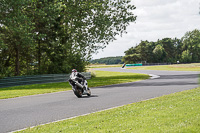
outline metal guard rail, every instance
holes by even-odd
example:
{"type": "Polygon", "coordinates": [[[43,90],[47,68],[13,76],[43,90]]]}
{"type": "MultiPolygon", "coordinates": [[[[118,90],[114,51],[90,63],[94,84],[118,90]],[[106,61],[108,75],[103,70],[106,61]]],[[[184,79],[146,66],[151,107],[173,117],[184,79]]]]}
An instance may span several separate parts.
{"type": "MultiPolygon", "coordinates": [[[[1,79],[0,80],[0,88],[5,87],[17,86],[22,85],[39,84],[46,83],[50,83],[63,82],[67,82],[69,79],[70,74],[46,74],[44,75],[38,75],[22,76],[8,77],[1,79]]],[[[81,74],[85,76],[88,79],[92,78],[91,77],[91,73],[89,72],[82,72],[81,74]]]]}

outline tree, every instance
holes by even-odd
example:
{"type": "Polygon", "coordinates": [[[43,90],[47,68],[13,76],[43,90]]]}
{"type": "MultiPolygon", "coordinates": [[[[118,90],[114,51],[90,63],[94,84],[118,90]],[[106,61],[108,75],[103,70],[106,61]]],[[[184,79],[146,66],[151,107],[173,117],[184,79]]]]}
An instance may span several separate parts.
{"type": "Polygon", "coordinates": [[[190,51],[188,50],[186,50],[182,52],[181,62],[183,62],[187,63],[192,62],[192,55],[190,51]]]}
{"type": "Polygon", "coordinates": [[[122,60],[123,62],[128,63],[136,63],[140,61],[141,61],[141,59],[140,54],[132,54],[128,55],[125,55],[122,60]]]}
{"type": "Polygon", "coordinates": [[[138,45],[136,49],[137,49],[137,53],[140,54],[141,59],[139,60],[143,61],[147,61],[148,55],[148,53],[147,44],[150,42],[146,41],[141,41],[139,45],[138,45]]]}
{"type": "Polygon", "coordinates": [[[181,39],[174,38],[176,39],[174,39],[175,53],[175,60],[178,61],[181,59],[182,51],[182,44],[183,46],[181,39]]]}
{"type": "Polygon", "coordinates": [[[168,62],[175,63],[176,61],[181,59],[182,53],[181,49],[182,45],[182,44],[181,40],[176,38],[174,39],[168,38],[164,38],[164,39],[154,42],[142,41],[135,47],[133,47],[125,51],[125,56],[123,57],[123,61],[130,63],[131,62],[140,62],[145,61],[149,63],[168,62]]]}
{"type": "Polygon", "coordinates": [[[112,1],[108,0],[101,1],[99,0],[66,0],[68,1],[60,0],[2,0],[0,6],[0,43],[2,47],[0,50],[1,58],[2,56],[1,64],[3,68],[9,66],[15,75],[36,74],[70,72],[70,69],[77,68],[81,71],[84,71],[85,66],[93,53],[95,53],[98,49],[102,49],[106,47],[110,41],[113,41],[117,35],[121,35],[126,33],[126,28],[130,22],[134,22],[136,18],[132,11],[135,9],[135,5],[131,5],[129,0],[112,1]]]}
{"type": "Polygon", "coordinates": [[[141,61],[153,62],[154,59],[153,50],[155,46],[155,43],[153,42],[149,42],[146,40],[147,41],[142,41],[135,47],[130,48],[129,50],[125,51],[125,57],[123,59],[124,62],[143,62],[141,61]]]}
{"type": "Polygon", "coordinates": [[[103,58],[92,60],[91,59],[90,63],[94,64],[98,63],[96,64],[108,64],[106,65],[115,64],[122,64],[123,63],[122,60],[122,56],[119,56],[115,57],[109,57],[103,58]]]}
{"type": "Polygon", "coordinates": [[[161,39],[163,40],[159,40],[157,41],[159,45],[160,43],[164,49],[165,53],[164,52],[165,56],[163,59],[164,62],[176,62],[175,55],[176,55],[175,50],[176,52],[176,41],[175,43],[176,39],[166,38],[161,39]]]}
{"type": "Polygon", "coordinates": [[[7,53],[8,58],[4,59],[7,64],[3,64],[3,66],[10,65],[12,65],[8,63],[12,63],[15,64],[15,75],[19,75],[20,73],[20,56],[22,51],[20,50],[25,49],[28,47],[32,44],[32,35],[30,31],[33,30],[31,19],[27,17],[25,9],[27,5],[29,5],[31,1],[29,0],[17,0],[19,1],[11,0],[2,0],[0,6],[0,28],[1,34],[0,38],[3,42],[4,47],[2,47],[2,49],[3,53],[7,53]],[[10,61],[11,59],[12,58],[15,60],[10,61]]]}
{"type": "Polygon", "coordinates": [[[156,62],[162,62],[164,57],[165,50],[164,49],[161,45],[157,45],[153,51],[156,62]]]}
{"type": "Polygon", "coordinates": [[[186,33],[182,38],[182,40],[183,44],[182,49],[184,53],[181,55],[185,54],[183,55],[187,54],[185,53],[190,54],[188,53],[189,51],[192,57],[192,62],[199,62],[200,60],[200,31],[196,29],[195,30],[187,32],[186,33]]]}
{"type": "MultiPolygon", "coordinates": [[[[96,1],[92,0],[84,1],[75,1],[69,0],[71,1],[66,1],[61,3],[59,16],[56,20],[54,27],[56,31],[55,37],[51,37],[52,40],[48,44],[49,49],[47,49],[47,56],[51,58],[49,59],[54,62],[59,59],[54,59],[54,57],[62,58],[63,60],[59,60],[59,63],[63,61],[64,65],[68,65],[72,63],[71,59],[73,55],[79,57],[81,61],[74,65],[70,65],[72,66],[67,68],[71,69],[73,67],[77,68],[81,63],[86,64],[86,61],[89,61],[92,54],[96,52],[99,49],[105,48],[109,42],[114,40],[116,35],[121,35],[126,32],[126,28],[130,22],[134,22],[136,18],[131,11],[136,8],[128,3],[131,2],[126,0],[116,1],[111,1],[107,0],[103,1],[96,0],[96,1]],[[61,53],[56,56],[51,56],[55,49],[59,48],[64,49],[62,54],[61,53]],[[55,45],[58,44],[58,46],[55,45]]],[[[79,70],[79,71],[83,71],[84,67],[79,70]]],[[[59,68],[58,66],[54,68],[59,68]]]]}

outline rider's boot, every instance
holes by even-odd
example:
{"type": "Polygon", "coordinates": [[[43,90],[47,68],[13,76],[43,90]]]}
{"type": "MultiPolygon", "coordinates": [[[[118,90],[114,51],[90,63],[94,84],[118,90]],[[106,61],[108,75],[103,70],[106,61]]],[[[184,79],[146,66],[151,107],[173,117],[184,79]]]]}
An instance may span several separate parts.
{"type": "Polygon", "coordinates": [[[85,83],[84,79],[82,82],[84,93],[87,93],[87,89],[84,84],[85,83]]]}
{"type": "Polygon", "coordinates": [[[87,90],[85,86],[83,87],[84,93],[87,93],[87,90]]]}

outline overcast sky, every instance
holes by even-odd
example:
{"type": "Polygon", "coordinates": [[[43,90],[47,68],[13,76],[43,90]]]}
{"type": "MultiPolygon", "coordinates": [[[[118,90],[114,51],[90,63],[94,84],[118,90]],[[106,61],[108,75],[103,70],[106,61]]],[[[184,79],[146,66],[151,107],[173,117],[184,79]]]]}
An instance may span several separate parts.
{"type": "Polygon", "coordinates": [[[141,40],[156,41],[160,39],[168,37],[170,38],[174,38],[176,37],[180,39],[187,31],[191,31],[195,29],[200,29],[200,13],[199,15],[200,7],[200,0],[131,0],[131,3],[136,6],[136,10],[134,10],[134,14],[137,15],[136,23],[131,23],[127,28],[127,34],[125,34],[121,37],[117,37],[117,40],[111,42],[104,50],[99,50],[99,53],[93,55],[93,59],[97,59],[105,57],[116,56],[125,56],[124,52],[130,48],[141,42],[141,40]]]}

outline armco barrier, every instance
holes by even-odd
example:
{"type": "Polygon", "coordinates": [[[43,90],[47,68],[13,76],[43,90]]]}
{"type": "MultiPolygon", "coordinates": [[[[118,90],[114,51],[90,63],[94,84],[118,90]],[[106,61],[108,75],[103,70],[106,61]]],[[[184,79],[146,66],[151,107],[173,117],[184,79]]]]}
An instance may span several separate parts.
{"type": "Polygon", "coordinates": [[[142,64],[126,64],[126,66],[142,66],[142,64]]]}
{"type": "MultiPolygon", "coordinates": [[[[38,84],[47,83],[64,82],[68,81],[70,74],[46,74],[44,75],[39,75],[23,76],[8,77],[1,79],[0,80],[0,88],[5,87],[17,86],[21,85],[38,84]]],[[[91,73],[89,72],[82,72],[84,73],[80,73],[82,74],[88,79],[92,78],[91,77],[91,73]]]]}

